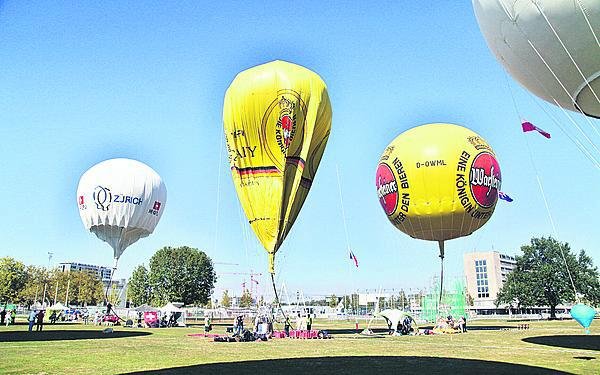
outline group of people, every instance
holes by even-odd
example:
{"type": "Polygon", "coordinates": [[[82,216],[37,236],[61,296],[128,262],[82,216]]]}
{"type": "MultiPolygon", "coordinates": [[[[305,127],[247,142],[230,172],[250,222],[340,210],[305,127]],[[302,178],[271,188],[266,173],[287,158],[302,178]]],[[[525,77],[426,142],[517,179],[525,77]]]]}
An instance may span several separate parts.
{"type": "Polygon", "coordinates": [[[42,331],[43,327],[43,322],[45,314],[45,310],[32,310],[28,316],[29,332],[33,331],[33,326],[36,325],[36,331],[42,331]]]}
{"type": "Polygon", "coordinates": [[[442,317],[439,318],[436,323],[435,329],[444,332],[457,331],[463,333],[467,331],[466,326],[467,326],[466,322],[466,318],[462,316],[460,318],[456,319],[453,318],[452,315],[448,315],[446,318],[442,317]]]}
{"type": "Polygon", "coordinates": [[[7,328],[10,324],[15,324],[16,314],[16,310],[14,309],[7,311],[6,308],[2,308],[4,309],[0,312],[0,324],[2,325],[6,324],[7,328]]]}
{"type": "Polygon", "coordinates": [[[388,335],[409,335],[414,333],[414,329],[412,326],[413,321],[414,321],[412,317],[408,315],[399,320],[396,327],[392,327],[392,322],[389,320],[387,320],[388,326],[388,335]]]}

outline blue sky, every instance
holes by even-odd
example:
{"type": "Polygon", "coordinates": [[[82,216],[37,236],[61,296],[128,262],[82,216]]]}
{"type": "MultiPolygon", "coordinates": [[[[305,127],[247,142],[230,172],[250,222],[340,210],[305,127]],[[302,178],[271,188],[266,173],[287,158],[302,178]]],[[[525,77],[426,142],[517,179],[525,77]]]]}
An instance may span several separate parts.
{"type": "MultiPolygon", "coordinates": [[[[99,161],[117,157],[135,158],[149,165],[163,177],[168,191],[166,210],[154,234],[132,245],[121,258],[118,276],[127,278],[134,266],[146,262],[162,246],[186,245],[202,249],[217,263],[236,263],[240,266],[216,264],[218,273],[262,272],[258,289],[269,292],[266,256],[243,218],[229,172],[221,138],[223,96],[237,72],[276,59],[291,61],[316,71],[327,83],[334,113],[331,135],[316,180],[299,217],[277,257],[277,280],[292,290],[302,289],[305,294],[342,293],[357,288],[417,288],[426,286],[439,270],[436,244],[412,239],[392,227],[379,205],[373,181],[377,162],[386,145],[402,131],[424,123],[449,122],[464,125],[481,134],[495,149],[502,169],[503,189],[516,200],[510,205],[500,201],[490,222],[473,235],[446,243],[447,274],[461,276],[464,252],[494,249],[514,255],[533,236],[552,235],[552,229],[538,185],[535,170],[542,182],[560,239],[577,249],[585,248],[600,265],[598,221],[598,171],[558,129],[544,111],[552,112],[569,127],[566,117],[552,106],[532,97],[505,73],[489,51],[481,35],[469,1],[407,2],[288,2],[121,2],[0,1],[0,200],[2,207],[0,218],[1,256],[10,255],[28,264],[48,265],[47,251],[55,253],[52,262],[71,261],[111,265],[112,249],[83,229],[74,198],[80,174],[99,161]],[[535,169],[509,92],[509,83],[521,115],[553,134],[550,141],[534,134],[527,134],[535,169]],[[336,170],[338,166],[351,245],[361,266],[354,270],[347,255],[336,170]]],[[[216,292],[219,296],[224,287],[238,293],[246,276],[221,274],[216,292]]]]}

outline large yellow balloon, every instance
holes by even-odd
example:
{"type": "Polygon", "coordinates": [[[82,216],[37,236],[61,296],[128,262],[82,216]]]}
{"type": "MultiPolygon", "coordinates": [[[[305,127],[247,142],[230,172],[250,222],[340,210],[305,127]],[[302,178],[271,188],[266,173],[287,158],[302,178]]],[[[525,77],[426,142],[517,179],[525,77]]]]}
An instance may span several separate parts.
{"type": "Polygon", "coordinates": [[[457,125],[447,124],[429,124],[413,128],[399,135],[385,150],[380,160],[376,173],[376,186],[380,202],[391,223],[405,233],[415,238],[440,242],[440,249],[443,257],[443,241],[469,235],[486,223],[494,211],[501,183],[501,171],[494,152],[485,140],[471,130],[457,125]]]}
{"type": "Polygon", "coordinates": [[[226,92],[223,117],[225,134],[233,181],[243,208],[254,232],[269,254],[269,271],[274,274],[274,256],[291,228],[307,196],[326,145],[331,126],[332,112],[326,86],[317,74],[301,66],[282,61],[274,61],[243,71],[237,75],[226,92]]]}

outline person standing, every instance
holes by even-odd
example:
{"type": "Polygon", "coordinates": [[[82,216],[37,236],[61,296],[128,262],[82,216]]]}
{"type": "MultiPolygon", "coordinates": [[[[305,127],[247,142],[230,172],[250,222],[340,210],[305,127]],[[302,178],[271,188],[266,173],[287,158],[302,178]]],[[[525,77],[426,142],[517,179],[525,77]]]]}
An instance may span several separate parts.
{"type": "Polygon", "coordinates": [[[37,310],[32,310],[29,315],[28,320],[29,326],[28,331],[31,332],[32,332],[33,326],[35,323],[37,314],[37,310]]]}
{"type": "Polygon", "coordinates": [[[205,333],[209,333],[212,329],[211,325],[212,325],[211,319],[210,316],[207,315],[205,318],[204,327],[205,333]]]}
{"type": "Polygon", "coordinates": [[[6,308],[2,308],[4,309],[0,312],[0,324],[5,324],[6,314],[7,316],[6,308]]]}
{"type": "Polygon", "coordinates": [[[286,316],[285,322],[284,325],[284,331],[286,335],[286,337],[289,337],[290,333],[291,322],[289,316],[286,316]]]}
{"type": "Polygon", "coordinates": [[[13,309],[10,313],[10,318],[11,324],[13,324],[14,326],[16,319],[16,309],[13,309]]]}
{"type": "Polygon", "coordinates": [[[310,331],[312,326],[313,318],[312,319],[312,314],[308,314],[307,323],[307,330],[310,331]]]}
{"type": "Polygon", "coordinates": [[[43,327],[44,311],[45,310],[40,310],[37,315],[37,320],[36,331],[42,331],[43,327]]]}

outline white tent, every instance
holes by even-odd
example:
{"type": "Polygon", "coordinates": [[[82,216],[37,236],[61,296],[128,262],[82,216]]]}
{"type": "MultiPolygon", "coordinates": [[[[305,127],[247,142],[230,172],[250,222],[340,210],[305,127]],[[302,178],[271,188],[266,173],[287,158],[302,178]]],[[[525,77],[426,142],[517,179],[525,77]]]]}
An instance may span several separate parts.
{"type": "Polygon", "coordinates": [[[181,326],[185,327],[186,325],[186,311],[176,306],[172,303],[168,303],[168,304],[164,306],[160,309],[163,315],[165,315],[169,316],[169,314],[175,315],[174,316],[178,326],[181,326]]]}
{"type": "Polygon", "coordinates": [[[63,311],[68,309],[68,307],[64,306],[62,303],[58,302],[53,305],[49,307],[47,307],[47,310],[54,311],[63,311]]]}
{"type": "Polygon", "coordinates": [[[388,323],[389,325],[391,322],[391,328],[395,330],[397,329],[398,323],[399,322],[407,316],[414,320],[410,314],[401,310],[397,309],[385,309],[376,315],[384,317],[388,323]]]}

